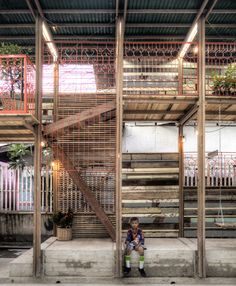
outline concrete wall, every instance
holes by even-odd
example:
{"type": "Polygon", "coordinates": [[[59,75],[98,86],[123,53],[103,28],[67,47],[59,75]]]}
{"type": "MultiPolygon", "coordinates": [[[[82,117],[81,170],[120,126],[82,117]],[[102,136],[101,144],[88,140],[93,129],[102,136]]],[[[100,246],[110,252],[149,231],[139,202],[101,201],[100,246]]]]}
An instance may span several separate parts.
{"type": "MultiPolygon", "coordinates": [[[[134,123],[129,123],[125,125],[123,133],[123,152],[178,152],[178,128],[174,126],[135,126],[134,123]]],[[[220,150],[219,140],[221,137],[221,152],[236,152],[236,126],[223,127],[219,128],[219,127],[215,125],[213,126],[206,126],[206,150],[207,152],[216,150],[220,150]]],[[[188,126],[184,128],[185,143],[184,146],[185,152],[197,152],[197,142],[196,127],[188,126]]]]}
{"type": "MultiPolygon", "coordinates": [[[[0,242],[32,242],[33,240],[33,214],[31,213],[0,213],[0,242]]],[[[42,217],[42,236],[43,240],[47,238],[53,234],[52,229],[52,224],[47,220],[52,216],[49,214],[43,214],[42,217]]]]}

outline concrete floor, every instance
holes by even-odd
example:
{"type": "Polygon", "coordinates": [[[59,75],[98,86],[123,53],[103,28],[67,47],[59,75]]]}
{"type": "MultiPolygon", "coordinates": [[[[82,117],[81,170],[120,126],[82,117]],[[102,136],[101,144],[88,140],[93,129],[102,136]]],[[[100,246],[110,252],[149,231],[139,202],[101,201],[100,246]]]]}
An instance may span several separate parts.
{"type": "MultiPolygon", "coordinates": [[[[50,282],[54,283],[59,280],[61,283],[73,283],[80,282],[82,286],[85,283],[93,283],[89,285],[96,283],[110,285],[143,284],[143,278],[137,277],[132,277],[119,280],[113,279],[114,271],[114,255],[115,245],[108,239],[76,239],[69,242],[58,241],[54,238],[51,238],[42,244],[44,259],[44,265],[45,283],[50,282]]],[[[203,281],[194,278],[195,270],[196,239],[177,238],[179,239],[169,238],[171,239],[146,239],[145,264],[145,268],[149,278],[145,279],[144,285],[148,284],[153,285],[163,284],[170,285],[172,281],[179,285],[190,285],[195,284],[204,285],[203,281]]],[[[211,278],[207,278],[205,285],[218,284],[229,284],[236,285],[236,239],[206,239],[208,273],[211,278]],[[222,278],[212,278],[219,275],[222,278]]],[[[0,258],[1,268],[0,273],[1,277],[12,281],[23,282],[30,281],[33,283],[37,282],[30,277],[29,273],[31,273],[32,250],[26,252],[13,261],[11,257],[0,258]],[[8,261],[11,265],[11,276],[8,275],[9,270],[8,261]],[[1,259],[6,259],[4,263],[1,259]]],[[[137,260],[134,253],[132,257],[133,268],[131,276],[135,276],[135,270],[137,267],[137,260]]]]}

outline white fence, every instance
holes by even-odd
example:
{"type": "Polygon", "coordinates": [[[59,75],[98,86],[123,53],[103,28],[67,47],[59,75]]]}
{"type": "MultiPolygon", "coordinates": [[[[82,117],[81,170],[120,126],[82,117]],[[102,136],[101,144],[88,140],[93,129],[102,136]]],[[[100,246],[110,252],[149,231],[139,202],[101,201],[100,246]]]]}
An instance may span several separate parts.
{"type": "MultiPolygon", "coordinates": [[[[205,167],[206,165],[205,172],[206,186],[213,187],[217,187],[221,186],[224,187],[236,186],[236,153],[221,153],[217,156],[211,157],[206,156],[205,167]]],[[[193,187],[197,186],[197,176],[198,172],[197,159],[197,153],[186,153],[184,161],[185,166],[185,186],[193,187]]]]}
{"type": "MultiPolygon", "coordinates": [[[[8,168],[8,164],[0,163],[0,211],[6,212],[13,211],[34,211],[34,167],[26,167],[22,170],[18,169],[14,170],[8,168]]],[[[52,212],[53,192],[53,179],[52,172],[51,168],[43,168],[41,172],[41,201],[42,211],[48,212],[52,212]]]]}

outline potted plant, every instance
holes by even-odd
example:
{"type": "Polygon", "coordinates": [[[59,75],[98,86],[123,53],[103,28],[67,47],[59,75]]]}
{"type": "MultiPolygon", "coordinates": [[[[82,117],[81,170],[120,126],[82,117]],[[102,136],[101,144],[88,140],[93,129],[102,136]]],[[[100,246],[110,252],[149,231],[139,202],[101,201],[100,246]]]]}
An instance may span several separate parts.
{"type": "Polygon", "coordinates": [[[72,210],[69,209],[68,211],[64,213],[60,211],[54,213],[53,216],[53,222],[56,224],[57,228],[57,239],[60,240],[64,241],[71,240],[72,238],[72,230],[73,214],[72,210]]]}
{"type": "Polygon", "coordinates": [[[223,75],[219,75],[218,73],[214,73],[212,74],[213,86],[213,94],[218,95],[236,95],[236,64],[230,64],[226,69],[223,75]]]}

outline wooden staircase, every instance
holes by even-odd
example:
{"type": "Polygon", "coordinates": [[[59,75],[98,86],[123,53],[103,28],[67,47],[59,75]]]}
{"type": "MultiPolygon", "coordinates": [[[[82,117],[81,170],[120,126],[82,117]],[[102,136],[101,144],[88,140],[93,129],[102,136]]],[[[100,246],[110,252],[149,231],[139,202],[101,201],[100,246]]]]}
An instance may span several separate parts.
{"type": "Polygon", "coordinates": [[[123,153],[122,186],[122,201],[123,207],[122,212],[124,234],[129,226],[129,221],[130,217],[137,216],[140,220],[141,226],[145,233],[145,237],[178,237],[178,217],[179,195],[178,177],[179,173],[178,164],[178,153],[123,153]]]}

